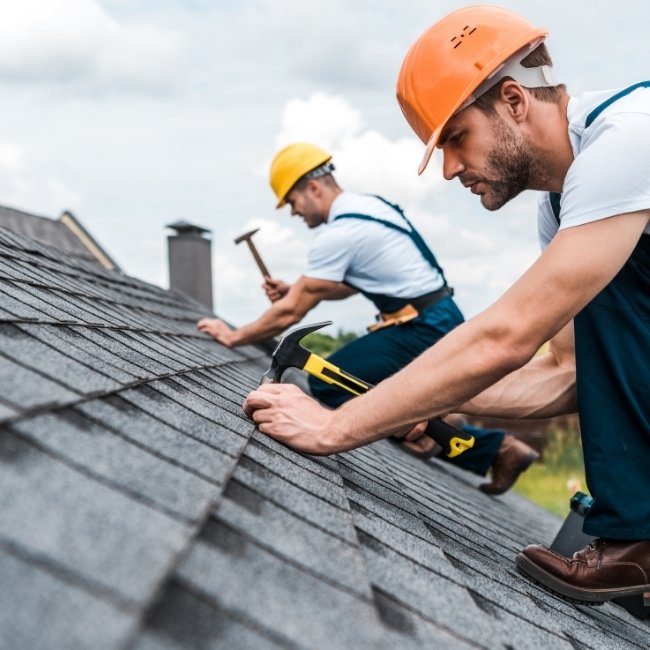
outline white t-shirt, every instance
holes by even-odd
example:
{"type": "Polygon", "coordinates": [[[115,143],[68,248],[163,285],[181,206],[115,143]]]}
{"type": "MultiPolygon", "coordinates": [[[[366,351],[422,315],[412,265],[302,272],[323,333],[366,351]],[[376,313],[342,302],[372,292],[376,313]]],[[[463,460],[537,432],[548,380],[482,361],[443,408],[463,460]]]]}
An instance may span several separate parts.
{"type": "MultiPolygon", "coordinates": [[[[574,159],[565,178],[561,202],[561,229],[570,228],[616,215],[650,208],[650,88],[639,88],[617,100],[599,114],[586,130],[585,121],[590,112],[622,89],[587,93],[569,100],[567,111],[569,123],[569,135],[574,155],[574,159]]],[[[545,248],[558,231],[558,225],[553,213],[547,192],[539,196],[538,229],[541,246],[545,248]]],[[[650,220],[644,231],[650,234],[650,220]]]]}
{"type": "Polygon", "coordinates": [[[443,278],[425,259],[409,236],[382,224],[362,219],[334,219],[339,215],[351,213],[361,214],[388,221],[408,230],[409,226],[399,213],[374,196],[343,192],[337,196],[331,206],[328,222],[318,228],[310,248],[305,275],[312,278],[338,282],[346,282],[358,289],[391,297],[414,298],[436,290],[444,286],[443,278]]]}

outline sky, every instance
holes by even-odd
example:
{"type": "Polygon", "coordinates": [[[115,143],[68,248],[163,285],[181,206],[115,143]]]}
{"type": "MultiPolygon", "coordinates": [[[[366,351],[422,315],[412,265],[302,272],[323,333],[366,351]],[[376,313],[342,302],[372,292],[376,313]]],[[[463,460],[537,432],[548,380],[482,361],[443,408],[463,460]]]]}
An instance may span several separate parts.
{"type": "MultiPolygon", "coordinates": [[[[216,313],[233,324],[242,325],[258,317],[269,305],[260,287],[262,278],[247,248],[232,241],[240,234],[259,226],[254,240],[272,275],[291,283],[301,275],[313,232],[286,210],[277,211],[268,180],[268,166],[278,148],[293,141],[309,141],[333,153],[338,183],[347,190],[378,194],[401,205],[435,252],[467,318],[490,306],[538,256],[534,192],[524,193],[498,212],[488,212],[457,182],[443,181],[438,153],[420,178],[416,172],[424,148],[405,122],[395,99],[395,82],[403,58],[413,41],[432,23],[464,2],[419,0],[175,0],[0,0],[0,204],[53,218],[70,209],[127,273],[163,287],[168,287],[166,226],[180,219],[211,229],[216,313]]],[[[557,82],[566,83],[571,94],[618,87],[648,78],[645,4],[638,0],[618,3],[602,0],[522,0],[500,2],[546,30],[557,82]]],[[[358,295],[348,300],[321,304],[306,319],[335,321],[329,332],[339,329],[361,332],[373,319],[373,306],[358,295]]]]}

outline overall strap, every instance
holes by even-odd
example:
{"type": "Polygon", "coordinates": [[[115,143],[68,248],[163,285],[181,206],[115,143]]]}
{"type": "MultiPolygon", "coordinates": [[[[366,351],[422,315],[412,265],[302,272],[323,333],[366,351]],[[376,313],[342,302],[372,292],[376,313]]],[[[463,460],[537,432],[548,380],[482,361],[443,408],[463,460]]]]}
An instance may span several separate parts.
{"type": "Polygon", "coordinates": [[[650,81],[641,81],[622,90],[605,101],[592,110],[587,117],[585,123],[585,128],[588,128],[598,116],[603,111],[619,99],[629,94],[635,90],[642,87],[650,87],[650,81]]]}
{"type": "Polygon", "coordinates": [[[443,271],[432,252],[428,247],[419,233],[408,220],[403,211],[399,206],[388,201],[382,197],[377,195],[372,195],[397,212],[406,223],[408,228],[403,227],[389,221],[368,215],[356,213],[347,213],[339,215],[333,219],[333,221],[345,218],[352,218],[376,222],[402,233],[409,237],[431,267],[438,271],[446,285],[446,280],[443,271]]]}
{"type": "Polygon", "coordinates": [[[560,226],[560,220],[561,198],[562,194],[557,192],[549,192],[549,196],[550,202],[554,217],[560,226]]]}
{"type": "MultiPolygon", "coordinates": [[[[585,128],[588,128],[599,115],[607,108],[618,100],[639,88],[644,87],[650,87],[650,81],[641,81],[625,88],[595,107],[588,115],[585,121],[585,128]]],[[[554,216],[559,226],[560,223],[560,211],[561,193],[553,192],[549,192],[549,197],[554,216]]]]}

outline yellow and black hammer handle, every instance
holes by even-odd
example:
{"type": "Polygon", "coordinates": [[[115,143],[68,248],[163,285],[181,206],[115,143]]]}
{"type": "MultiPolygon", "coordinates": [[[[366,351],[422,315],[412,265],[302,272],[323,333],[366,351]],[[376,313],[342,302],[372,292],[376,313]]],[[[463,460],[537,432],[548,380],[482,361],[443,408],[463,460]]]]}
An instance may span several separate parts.
{"type": "MultiPolygon", "coordinates": [[[[355,395],[360,395],[370,390],[373,386],[346,372],[319,356],[311,353],[303,367],[305,371],[329,384],[335,385],[355,395]]],[[[474,446],[475,441],[474,437],[448,424],[441,419],[437,418],[428,421],[428,425],[425,433],[439,444],[447,456],[451,458],[461,454],[474,446]]]]}

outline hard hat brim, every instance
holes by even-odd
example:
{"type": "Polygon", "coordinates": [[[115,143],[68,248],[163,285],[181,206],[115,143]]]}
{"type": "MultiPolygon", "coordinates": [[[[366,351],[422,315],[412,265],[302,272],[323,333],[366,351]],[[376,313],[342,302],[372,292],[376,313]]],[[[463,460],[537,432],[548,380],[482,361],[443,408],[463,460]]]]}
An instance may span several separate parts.
{"type": "Polygon", "coordinates": [[[446,123],[446,120],[443,125],[435,129],[427,143],[423,157],[418,169],[418,175],[422,174],[426,168],[434,151],[438,141],[440,134],[446,123]]]}

